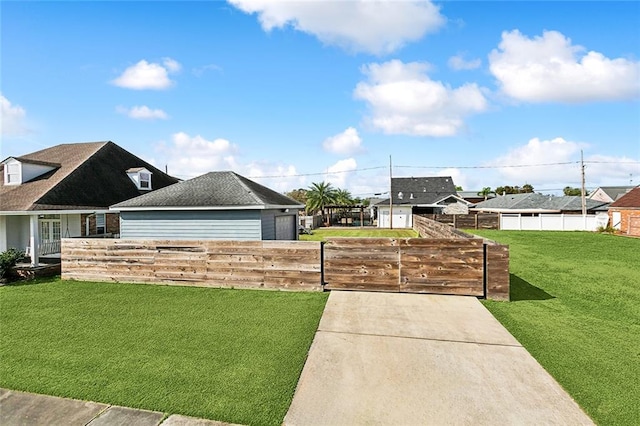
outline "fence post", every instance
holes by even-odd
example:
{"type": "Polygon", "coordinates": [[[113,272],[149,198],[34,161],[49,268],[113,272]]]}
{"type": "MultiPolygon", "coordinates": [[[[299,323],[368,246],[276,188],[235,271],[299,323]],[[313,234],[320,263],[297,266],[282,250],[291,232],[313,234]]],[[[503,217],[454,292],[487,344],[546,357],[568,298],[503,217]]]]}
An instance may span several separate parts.
{"type": "Polygon", "coordinates": [[[493,300],[504,300],[508,301],[510,298],[510,285],[509,262],[509,246],[491,242],[485,244],[485,262],[486,298],[493,300]]]}

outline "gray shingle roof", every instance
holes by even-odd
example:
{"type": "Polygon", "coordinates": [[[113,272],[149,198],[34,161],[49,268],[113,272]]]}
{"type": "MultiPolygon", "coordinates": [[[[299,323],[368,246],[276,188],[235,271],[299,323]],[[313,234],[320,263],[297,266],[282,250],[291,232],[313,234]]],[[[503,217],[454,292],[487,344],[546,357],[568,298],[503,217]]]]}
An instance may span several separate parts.
{"type": "Polygon", "coordinates": [[[391,183],[391,189],[394,205],[430,205],[450,195],[457,195],[453,179],[449,176],[443,177],[420,177],[398,178],[392,178],[391,183]],[[398,197],[400,192],[402,193],[402,198],[398,197]]]}
{"type": "MultiPolygon", "coordinates": [[[[562,196],[558,197],[545,195],[537,193],[526,193],[522,194],[509,194],[477,203],[474,208],[478,210],[485,209],[507,209],[516,211],[523,210],[542,210],[565,211],[581,211],[582,205],[580,196],[562,196]]],[[[608,203],[587,199],[586,204],[587,210],[596,210],[608,203]]]]}
{"type": "Polygon", "coordinates": [[[112,206],[116,209],[123,208],[182,207],[237,207],[258,208],[268,206],[284,206],[292,208],[303,208],[303,205],[288,197],[231,171],[219,171],[209,173],[120,203],[112,206]]]}
{"type": "MultiPolygon", "coordinates": [[[[635,187],[632,186],[604,186],[596,189],[600,189],[610,198],[615,201],[621,197],[629,191],[635,187]]],[[[592,194],[596,192],[595,189],[592,194]]]]}
{"type": "Polygon", "coordinates": [[[19,157],[12,157],[23,162],[56,166],[53,170],[19,185],[4,185],[4,175],[2,171],[4,166],[0,167],[0,211],[68,210],[79,209],[103,209],[121,201],[137,196],[144,192],[137,190],[135,183],[126,175],[126,170],[135,167],[144,167],[153,172],[152,189],[160,188],[174,183],[179,180],[170,176],[112,142],[108,141],[83,143],[61,144],[19,157]]]}

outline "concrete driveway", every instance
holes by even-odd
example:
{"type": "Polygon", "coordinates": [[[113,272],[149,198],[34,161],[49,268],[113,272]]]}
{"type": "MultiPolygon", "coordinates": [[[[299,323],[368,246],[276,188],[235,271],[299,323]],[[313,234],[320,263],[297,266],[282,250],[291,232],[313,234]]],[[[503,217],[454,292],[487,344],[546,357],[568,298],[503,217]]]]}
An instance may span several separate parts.
{"type": "Polygon", "coordinates": [[[284,421],[286,425],[343,425],[492,424],[548,424],[593,424],[590,419],[558,384],[474,297],[333,291],[330,296],[295,393],[293,401],[284,421]]]}

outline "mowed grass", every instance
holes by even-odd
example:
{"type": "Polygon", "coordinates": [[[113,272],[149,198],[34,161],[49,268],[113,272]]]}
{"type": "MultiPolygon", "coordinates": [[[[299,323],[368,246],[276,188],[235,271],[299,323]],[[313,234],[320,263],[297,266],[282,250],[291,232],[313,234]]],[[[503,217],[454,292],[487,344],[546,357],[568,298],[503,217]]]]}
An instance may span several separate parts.
{"type": "Polygon", "coordinates": [[[289,405],[327,298],[327,294],[245,290],[235,290],[50,280],[41,283],[0,288],[0,387],[213,419],[232,423],[276,425],[281,423],[289,405]]]}
{"type": "Polygon", "coordinates": [[[411,229],[390,229],[368,228],[320,228],[312,231],[312,235],[301,234],[298,239],[305,241],[323,241],[328,237],[360,237],[364,238],[368,237],[381,238],[411,238],[418,237],[417,233],[411,229]]]}
{"type": "Polygon", "coordinates": [[[637,425],[640,421],[640,240],[616,236],[581,232],[485,231],[469,231],[510,245],[511,303],[484,301],[485,305],[493,314],[557,380],[599,425],[637,425]]]}

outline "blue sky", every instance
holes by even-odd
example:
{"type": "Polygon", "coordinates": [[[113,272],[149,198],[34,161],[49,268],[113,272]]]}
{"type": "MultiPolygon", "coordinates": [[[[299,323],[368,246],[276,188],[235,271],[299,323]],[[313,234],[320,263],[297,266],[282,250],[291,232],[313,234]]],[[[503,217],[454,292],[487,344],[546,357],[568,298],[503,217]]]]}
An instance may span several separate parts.
{"type": "Polygon", "coordinates": [[[393,156],[393,176],[450,175],[466,189],[530,183],[537,189],[551,191],[580,184],[579,153],[584,150],[587,186],[640,184],[640,2],[554,2],[302,1],[235,0],[183,2],[1,2],[1,30],[2,158],[20,155],[60,143],[109,140],[184,179],[214,170],[234,170],[282,192],[326,180],[363,198],[388,188],[389,156],[393,156]]]}

